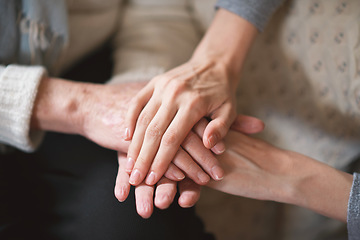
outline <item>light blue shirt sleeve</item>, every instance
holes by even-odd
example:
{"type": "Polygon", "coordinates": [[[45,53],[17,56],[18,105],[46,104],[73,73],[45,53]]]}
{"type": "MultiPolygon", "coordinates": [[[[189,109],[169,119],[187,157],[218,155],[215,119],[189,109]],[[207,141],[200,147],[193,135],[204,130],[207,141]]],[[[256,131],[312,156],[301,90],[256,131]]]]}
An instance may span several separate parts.
{"type": "Polygon", "coordinates": [[[360,174],[358,173],[354,173],[353,176],[353,182],[349,198],[348,209],[347,217],[348,239],[351,240],[360,240],[360,174]]]}
{"type": "Polygon", "coordinates": [[[217,8],[223,8],[242,17],[254,25],[259,31],[263,31],[264,28],[271,16],[276,10],[285,0],[218,0],[215,6],[217,8]]]}

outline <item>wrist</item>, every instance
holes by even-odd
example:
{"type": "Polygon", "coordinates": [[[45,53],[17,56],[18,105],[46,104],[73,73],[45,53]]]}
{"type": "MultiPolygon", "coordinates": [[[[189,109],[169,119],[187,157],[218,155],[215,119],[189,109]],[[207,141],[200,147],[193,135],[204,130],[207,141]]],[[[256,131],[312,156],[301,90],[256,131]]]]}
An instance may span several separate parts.
{"type": "Polygon", "coordinates": [[[258,32],[256,28],[249,22],[235,14],[223,9],[218,10],[212,23],[193,55],[192,60],[200,60],[206,59],[209,61],[215,62],[224,67],[228,74],[237,80],[240,74],[241,69],[247,53],[249,50],[258,32]]]}
{"type": "Polygon", "coordinates": [[[47,131],[53,131],[71,134],[81,134],[83,131],[84,114],[85,110],[84,109],[87,99],[84,95],[88,93],[90,85],[91,84],[74,82],[55,78],[44,78],[40,84],[33,111],[31,121],[31,128],[35,129],[39,129],[47,131]]]}
{"type": "Polygon", "coordinates": [[[294,167],[294,171],[300,174],[291,174],[291,178],[288,182],[287,180],[290,191],[288,191],[288,203],[303,207],[309,209],[325,216],[346,222],[347,214],[347,210],[349,195],[352,183],[352,175],[338,170],[327,165],[299,154],[293,154],[294,157],[300,160],[297,167],[294,167]]]}

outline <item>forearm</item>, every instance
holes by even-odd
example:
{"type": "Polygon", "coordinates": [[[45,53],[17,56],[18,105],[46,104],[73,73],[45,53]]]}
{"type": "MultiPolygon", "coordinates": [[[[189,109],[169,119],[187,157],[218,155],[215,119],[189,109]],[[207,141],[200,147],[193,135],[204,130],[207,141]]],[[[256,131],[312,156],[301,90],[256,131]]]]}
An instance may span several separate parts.
{"type": "Polygon", "coordinates": [[[52,131],[73,134],[81,134],[82,130],[84,104],[83,100],[91,87],[91,84],[74,82],[66,80],[54,78],[49,78],[45,77],[42,81],[39,88],[35,103],[31,120],[31,128],[47,131],[52,131]]]}
{"type": "Polygon", "coordinates": [[[70,134],[79,134],[106,148],[126,152],[129,144],[123,140],[123,134],[122,130],[126,111],[132,96],[144,86],[144,83],[134,83],[109,85],[86,83],[53,78],[45,78],[41,83],[35,103],[30,126],[34,129],[39,129],[47,131],[52,131],[70,134]]]}
{"type": "Polygon", "coordinates": [[[262,200],[268,200],[296,205],[302,207],[307,208],[320,214],[346,222],[347,215],[348,202],[353,179],[352,175],[340,171],[325,164],[298,153],[277,148],[263,141],[245,135],[230,131],[225,140],[227,147],[226,152],[218,157],[223,165],[225,172],[225,176],[223,180],[219,182],[211,182],[210,186],[221,191],[240,196],[262,200]]]}
{"type": "Polygon", "coordinates": [[[303,156],[299,154],[291,154],[291,156],[297,158],[299,166],[294,167],[294,171],[301,173],[301,177],[297,174],[298,177],[292,176],[291,180],[286,182],[291,185],[290,203],[307,208],[323,215],[346,222],[347,216],[348,201],[353,179],[352,175],[338,170],[324,164],[308,158],[305,159],[303,156]]]}
{"type": "Polygon", "coordinates": [[[229,75],[231,80],[236,84],[244,61],[247,53],[249,50],[258,32],[254,25],[235,14],[223,9],[219,9],[217,12],[213,21],[202,40],[196,49],[191,60],[197,62],[207,62],[220,64],[229,75]]]}

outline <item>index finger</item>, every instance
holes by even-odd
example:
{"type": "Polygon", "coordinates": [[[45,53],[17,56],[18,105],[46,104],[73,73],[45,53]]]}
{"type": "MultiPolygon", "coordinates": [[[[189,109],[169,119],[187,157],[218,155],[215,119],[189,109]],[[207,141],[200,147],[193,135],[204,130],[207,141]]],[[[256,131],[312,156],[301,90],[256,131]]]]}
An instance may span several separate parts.
{"type": "Polygon", "coordinates": [[[121,202],[125,201],[129,194],[130,190],[129,178],[129,174],[126,171],[125,167],[127,160],[126,155],[123,153],[118,152],[118,162],[119,164],[114,191],[115,197],[121,202]]]}

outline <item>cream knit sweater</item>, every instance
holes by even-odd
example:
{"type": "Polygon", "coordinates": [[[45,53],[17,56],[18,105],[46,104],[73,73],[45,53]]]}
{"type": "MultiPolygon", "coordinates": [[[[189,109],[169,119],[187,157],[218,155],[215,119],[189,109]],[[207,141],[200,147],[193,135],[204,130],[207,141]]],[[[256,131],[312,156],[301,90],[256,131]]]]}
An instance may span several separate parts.
{"type": "MultiPolygon", "coordinates": [[[[189,58],[201,35],[193,13],[190,9],[195,5],[195,9],[201,9],[198,2],[191,2],[184,0],[138,0],[130,1],[125,7],[121,0],[106,0],[102,1],[84,0],[66,0],[69,12],[69,32],[70,38],[68,47],[61,57],[58,72],[63,72],[92,51],[99,47],[113,36],[114,61],[115,65],[113,78],[109,81],[113,83],[128,81],[150,80],[154,76],[184,62],[189,58]]],[[[22,66],[14,65],[0,66],[0,142],[28,152],[34,151],[41,142],[44,133],[40,131],[34,131],[30,129],[30,121],[37,90],[41,80],[48,73],[42,66],[22,66]]],[[[209,8],[212,4],[206,4],[209,8]]]]}

